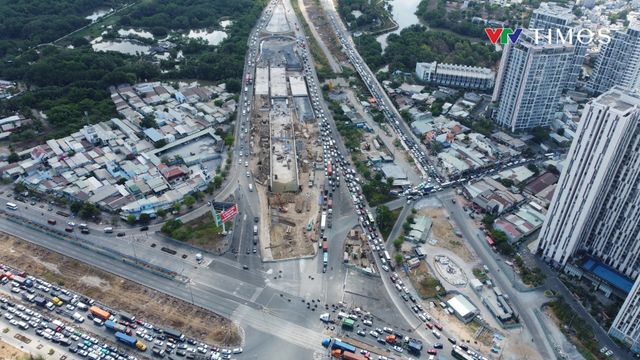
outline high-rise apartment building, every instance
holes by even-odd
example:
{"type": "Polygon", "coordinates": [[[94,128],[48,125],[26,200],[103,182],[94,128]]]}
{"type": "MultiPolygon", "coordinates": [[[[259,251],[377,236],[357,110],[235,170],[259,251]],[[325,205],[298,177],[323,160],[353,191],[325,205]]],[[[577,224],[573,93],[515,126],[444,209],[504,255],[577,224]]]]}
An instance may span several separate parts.
{"type": "Polygon", "coordinates": [[[560,96],[566,85],[567,73],[573,70],[575,46],[558,42],[539,34],[537,43],[535,35],[532,31],[524,29],[516,43],[508,43],[504,47],[494,89],[492,101],[499,103],[495,119],[498,124],[515,132],[532,128],[538,126],[548,126],[555,114],[560,96]]]}
{"type": "Polygon", "coordinates": [[[579,39],[581,27],[571,8],[565,7],[552,2],[543,2],[537,9],[533,11],[528,28],[531,30],[535,29],[543,31],[547,34],[551,33],[554,41],[557,41],[559,36],[571,41],[574,45],[574,55],[570,69],[566,74],[564,88],[570,90],[575,89],[582,67],[588,46],[586,38],[579,39]]]}
{"type": "Polygon", "coordinates": [[[640,277],[638,277],[635,282],[635,283],[612,324],[608,331],[609,335],[627,344],[634,353],[640,353],[640,277]]]}
{"type": "Polygon", "coordinates": [[[640,88],[640,23],[632,23],[625,31],[621,30],[617,31],[611,35],[611,41],[607,44],[603,45],[587,87],[589,91],[595,94],[599,94],[605,92],[615,85],[619,85],[629,89],[640,88]]]}
{"type": "Polygon", "coordinates": [[[538,250],[542,257],[558,266],[564,266],[571,257],[579,249],[585,250],[588,254],[622,274],[636,279],[640,270],[640,182],[640,93],[616,86],[587,104],[582,115],[575,138],[568,153],[567,164],[560,178],[545,221],[540,232],[538,250]]]}

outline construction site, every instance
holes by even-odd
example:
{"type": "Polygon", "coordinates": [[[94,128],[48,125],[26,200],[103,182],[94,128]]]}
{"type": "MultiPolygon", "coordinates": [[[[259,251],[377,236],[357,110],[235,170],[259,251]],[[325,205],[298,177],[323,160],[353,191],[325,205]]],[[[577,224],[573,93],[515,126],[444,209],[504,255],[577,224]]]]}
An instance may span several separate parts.
{"type": "MultiPolygon", "coordinates": [[[[307,87],[307,80],[303,72],[303,44],[293,34],[274,30],[260,45],[261,53],[256,65],[253,108],[251,112],[251,157],[250,168],[260,200],[260,240],[261,252],[265,260],[301,257],[314,254],[319,237],[319,198],[324,178],[322,152],[318,128],[307,87]]],[[[284,23],[285,12],[275,11],[269,24],[284,23]]],[[[284,27],[267,25],[267,31],[284,27]]]]}

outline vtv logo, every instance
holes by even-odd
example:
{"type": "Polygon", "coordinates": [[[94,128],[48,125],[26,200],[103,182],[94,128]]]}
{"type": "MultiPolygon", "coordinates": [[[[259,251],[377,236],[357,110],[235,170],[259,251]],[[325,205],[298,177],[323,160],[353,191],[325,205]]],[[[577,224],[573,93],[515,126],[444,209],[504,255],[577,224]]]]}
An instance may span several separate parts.
{"type": "Polygon", "coordinates": [[[510,28],[484,28],[485,32],[489,38],[490,42],[495,45],[499,40],[501,44],[505,45],[510,41],[515,44],[519,37],[522,32],[522,28],[516,28],[514,31],[510,28]]]}

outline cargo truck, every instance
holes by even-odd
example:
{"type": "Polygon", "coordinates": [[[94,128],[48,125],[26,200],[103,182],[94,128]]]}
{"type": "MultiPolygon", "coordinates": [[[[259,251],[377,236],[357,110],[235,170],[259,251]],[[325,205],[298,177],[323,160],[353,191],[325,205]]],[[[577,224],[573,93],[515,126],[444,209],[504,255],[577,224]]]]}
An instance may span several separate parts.
{"type": "Polygon", "coordinates": [[[328,242],[327,240],[323,240],[322,243],[322,248],[324,253],[327,253],[328,251],[328,242]]]}
{"type": "Polygon", "coordinates": [[[12,275],[11,278],[11,280],[15,281],[21,285],[23,285],[27,287],[31,287],[33,286],[33,282],[32,279],[21,276],[16,275],[12,275]]]}
{"type": "Polygon", "coordinates": [[[47,302],[47,301],[44,297],[40,296],[36,296],[34,299],[34,303],[39,306],[44,307],[47,302]]]}
{"type": "Polygon", "coordinates": [[[366,360],[369,359],[364,356],[364,355],[348,352],[344,352],[342,355],[342,359],[345,360],[366,360]]]}
{"type": "Polygon", "coordinates": [[[121,319],[122,319],[130,323],[131,323],[135,322],[136,318],[135,316],[129,313],[124,311],[120,311],[119,315],[121,319]]]}
{"type": "Polygon", "coordinates": [[[147,348],[145,344],[133,337],[125,334],[121,332],[117,332],[116,331],[115,336],[117,340],[126,344],[130,346],[135,347],[139,350],[144,352],[147,348]]]}
{"type": "Polygon", "coordinates": [[[323,265],[326,267],[328,264],[328,254],[329,253],[325,252],[323,254],[323,265]]]}
{"type": "Polygon", "coordinates": [[[327,217],[326,212],[323,211],[321,217],[321,224],[320,222],[321,230],[325,231],[327,217]]]}
{"type": "Polygon", "coordinates": [[[72,315],[73,320],[79,323],[80,323],[84,322],[84,318],[80,313],[76,312],[72,315]]]}
{"type": "Polygon", "coordinates": [[[253,227],[253,235],[257,235],[258,233],[258,227],[259,226],[255,225],[253,227]]]}
{"type": "Polygon", "coordinates": [[[108,321],[111,316],[112,315],[108,312],[96,306],[91,306],[89,310],[94,316],[106,321],[107,319],[108,321]]]}
{"type": "Polygon", "coordinates": [[[335,338],[333,339],[329,338],[325,338],[322,342],[323,347],[329,347],[331,344],[331,348],[332,350],[339,349],[348,352],[355,353],[357,349],[353,345],[343,342],[339,339],[335,338]]]}
{"type": "Polygon", "coordinates": [[[167,328],[163,330],[163,331],[166,336],[174,339],[175,340],[183,342],[185,340],[185,336],[179,331],[175,329],[169,328],[167,328]]]}
{"type": "Polygon", "coordinates": [[[128,335],[131,335],[131,330],[129,329],[125,326],[117,323],[111,320],[108,320],[104,322],[104,326],[108,329],[116,332],[120,332],[124,333],[128,335]]]}

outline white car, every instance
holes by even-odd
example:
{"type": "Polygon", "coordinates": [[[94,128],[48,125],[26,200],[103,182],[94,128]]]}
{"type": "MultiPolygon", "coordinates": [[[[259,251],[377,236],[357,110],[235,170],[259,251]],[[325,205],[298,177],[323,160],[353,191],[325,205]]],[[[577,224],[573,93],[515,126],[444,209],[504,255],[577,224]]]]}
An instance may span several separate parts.
{"type": "Polygon", "coordinates": [[[389,271],[389,267],[387,265],[383,265],[381,266],[384,271],[387,272],[389,271]]]}

